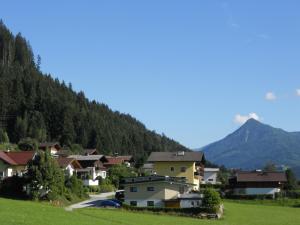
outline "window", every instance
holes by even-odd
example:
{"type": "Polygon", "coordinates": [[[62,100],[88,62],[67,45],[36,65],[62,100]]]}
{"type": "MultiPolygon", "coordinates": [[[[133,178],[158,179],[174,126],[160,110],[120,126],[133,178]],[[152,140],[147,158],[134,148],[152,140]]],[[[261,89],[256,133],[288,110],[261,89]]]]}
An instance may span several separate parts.
{"type": "Polygon", "coordinates": [[[186,167],[181,167],[181,172],[186,172],[186,167]]]}
{"type": "Polygon", "coordinates": [[[193,202],[192,200],[191,205],[194,206],[194,201],[193,202]]]}
{"type": "Polygon", "coordinates": [[[175,171],[174,167],[172,167],[170,168],[171,172],[174,172],[175,171]]]}
{"type": "Polygon", "coordinates": [[[211,182],[215,180],[211,179],[208,179],[208,181],[212,181],[211,182]]]}
{"type": "Polygon", "coordinates": [[[155,191],[155,188],[153,187],[147,187],[147,191],[151,192],[149,191],[155,191]]]}
{"type": "Polygon", "coordinates": [[[130,192],[137,192],[137,187],[130,187],[130,192]]]}
{"type": "Polygon", "coordinates": [[[130,201],[130,206],[137,206],[137,201],[130,201]]]}
{"type": "Polygon", "coordinates": [[[154,201],[147,201],[147,207],[154,207],[154,201]]]}

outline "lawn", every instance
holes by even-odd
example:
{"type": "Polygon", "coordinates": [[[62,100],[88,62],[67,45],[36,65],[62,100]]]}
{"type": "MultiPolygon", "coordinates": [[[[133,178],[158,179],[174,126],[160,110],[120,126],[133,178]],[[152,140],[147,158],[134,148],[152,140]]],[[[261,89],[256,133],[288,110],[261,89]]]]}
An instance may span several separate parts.
{"type": "Polygon", "coordinates": [[[212,220],[201,220],[181,217],[144,214],[119,210],[99,209],[82,209],[69,212],[61,208],[39,203],[0,199],[0,224],[7,225],[178,225],[231,225],[295,225],[300,224],[300,209],[288,207],[242,204],[231,202],[226,202],[225,207],[226,211],[224,219],[218,221],[212,220]]]}

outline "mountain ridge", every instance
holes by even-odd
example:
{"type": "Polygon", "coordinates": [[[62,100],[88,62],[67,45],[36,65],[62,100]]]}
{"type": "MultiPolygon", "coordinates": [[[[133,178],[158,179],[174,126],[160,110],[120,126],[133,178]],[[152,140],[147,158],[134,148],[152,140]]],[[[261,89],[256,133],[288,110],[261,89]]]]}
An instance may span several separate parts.
{"type": "Polygon", "coordinates": [[[264,167],[266,163],[272,162],[278,165],[285,165],[294,168],[299,175],[300,155],[300,132],[288,132],[280,128],[276,128],[253,119],[250,119],[238,129],[224,138],[220,140],[198,149],[204,151],[207,159],[219,165],[224,165],[229,168],[239,168],[248,170],[255,169],[259,169],[264,167]]]}
{"type": "Polygon", "coordinates": [[[97,148],[101,154],[129,154],[134,156],[136,160],[141,160],[141,164],[152,151],[189,151],[189,149],[174,140],[150,130],[142,123],[130,115],[111,110],[106,104],[100,103],[86,98],[83,92],[75,92],[72,88],[72,84],[66,85],[65,83],[53,78],[50,74],[44,74],[40,69],[41,60],[38,56],[36,61],[29,43],[20,33],[13,35],[0,19],[0,133],[7,133],[9,138],[12,143],[17,143],[21,140],[28,137],[33,138],[40,142],[49,141],[58,141],[63,145],[72,149],[72,145],[76,144],[84,148],[97,148]]]}

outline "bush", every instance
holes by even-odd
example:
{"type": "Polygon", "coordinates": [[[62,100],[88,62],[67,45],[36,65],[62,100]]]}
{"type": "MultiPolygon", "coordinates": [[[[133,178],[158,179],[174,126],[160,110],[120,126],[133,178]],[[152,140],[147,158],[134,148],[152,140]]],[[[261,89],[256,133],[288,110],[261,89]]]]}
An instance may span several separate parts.
{"type": "Polygon", "coordinates": [[[99,192],[103,193],[106,192],[111,192],[115,190],[115,187],[111,184],[102,184],[100,185],[99,186],[99,192]]]}
{"type": "Polygon", "coordinates": [[[206,213],[210,211],[206,210],[208,209],[203,207],[191,208],[175,208],[157,207],[136,207],[123,204],[122,208],[126,210],[144,212],[142,211],[147,211],[157,213],[161,213],[174,214],[182,216],[196,216],[200,214],[201,213],[206,213]]]}
{"type": "Polygon", "coordinates": [[[229,193],[227,193],[226,196],[227,199],[245,200],[259,200],[270,199],[274,199],[273,196],[274,195],[237,195],[229,193]]]}
{"type": "Polygon", "coordinates": [[[221,199],[219,193],[213,189],[207,188],[209,189],[205,189],[203,193],[204,195],[203,202],[203,206],[207,208],[209,212],[213,213],[217,213],[220,207],[221,201],[221,199]]]}
{"type": "Polygon", "coordinates": [[[90,192],[95,193],[99,193],[100,191],[100,187],[98,186],[90,186],[88,187],[89,191],[90,192]]]}
{"type": "MultiPolygon", "coordinates": [[[[72,195],[74,195],[78,197],[79,198],[84,198],[88,197],[86,190],[83,185],[82,180],[78,179],[77,177],[73,175],[72,177],[66,179],[65,184],[66,187],[69,192],[67,191],[65,194],[65,196],[68,196],[70,191],[72,195]]],[[[69,198],[67,197],[66,197],[67,199],[69,198]]]]}

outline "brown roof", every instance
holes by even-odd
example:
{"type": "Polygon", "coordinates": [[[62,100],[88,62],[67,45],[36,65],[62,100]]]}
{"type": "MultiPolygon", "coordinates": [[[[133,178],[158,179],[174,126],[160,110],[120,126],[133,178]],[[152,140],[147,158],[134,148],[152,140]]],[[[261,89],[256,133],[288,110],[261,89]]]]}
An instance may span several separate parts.
{"type": "Polygon", "coordinates": [[[30,160],[32,160],[35,154],[35,151],[23,151],[19,152],[1,152],[0,157],[2,159],[11,165],[27,165],[30,160]]]}
{"type": "Polygon", "coordinates": [[[236,174],[237,182],[285,182],[287,181],[286,174],[283,172],[247,172],[243,171],[245,172],[237,172],[236,174]]]}
{"type": "Polygon", "coordinates": [[[56,146],[60,149],[60,144],[57,142],[44,142],[46,143],[41,143],[39,144],[39,148],[46,148],[56,146]]]}
{"type": "Polygon", "coordinates": [[[121,164],[125,162],[129,162],[133,161],[133,157],[129,155],[130,156],[106,156],[106,157],[108,161],[108,162],[104,164],[106,165],[114,165],[121,164]]]}
{"type": "Polygon", "coordinates": [[[98,153],[97,149],[84,149],[83,152],[84,155],[92,155],[93,154],[98,155],[98,153]]]}
{"type": "Polygon", "coordinates": [[[122,158],[112,157],[107,157],[108,162],[104,163],[104,165],[118,165],[124,163],[124,160],[122,158]]]}
{"type": "Polygon", "coordinates": [[[152,152],[149,157],[147,161],[150,162],[172,162],[176,161],[183,162],[201,162],[204,160],[204,156],[203,152],[152,152]]]}
{"type": "Polygon", "coordinates": [[[71,164],[75,167],[77,168],[81,168],[81,166],[79,162],[76,159],[72,158],[61,157],[57,158],[58,165],[62,168],[66,168],[67,166],[71,164]]]}

